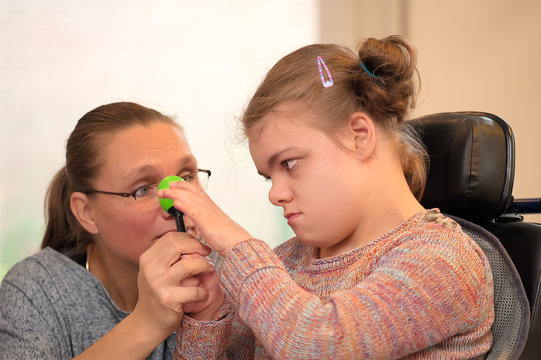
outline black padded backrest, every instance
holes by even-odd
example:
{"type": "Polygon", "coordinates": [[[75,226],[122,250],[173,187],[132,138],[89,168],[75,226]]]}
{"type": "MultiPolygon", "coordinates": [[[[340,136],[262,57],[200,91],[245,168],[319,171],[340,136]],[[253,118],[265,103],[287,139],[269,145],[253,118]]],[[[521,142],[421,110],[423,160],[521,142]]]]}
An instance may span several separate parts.
{"type": "MultiPolygon", "coordinates": [[[[429,115],[411,121],[411,125],[419,131],[428,151],[430,164],[426,189],[421,201],[424,207],[429,208],[438,207],[445,213],[465,219],[488,230],[495,235],[505,249],[499,249],[504,259],[511,258],[519,273],[524,292],[529,302],[530,316],[530,330],[520,360],[541,359],[541,225],[526,223],[497,223],[500,216],[504,214],[512,200],[512,190],[514,178],[515,147],[513,133],[505,121],[495,115],[483,112],[454,112],[429,115]]],[[[489,258],[495,278],[502,275],[492,257],[490,248],[481,246],[489,258]]],[[[470,226],[464,226],[466,232],[481,245],[484,241],[479,241],[476,235],[469,230],[470,226]]],[[[499,324],[495,322],[493,332],[498,333],[499,324]]],[[[497,312],[501,300],[495,298],[497,312]]],[[[495,294],[498,290],[496,282],[503,281],[495,279],[495,294]]],[[[506,344],[495,343],[494,348],[499,347],[506,344]]],[[[506,340],[499,335],[495,340],[506,340]]]]}
{"type": "Polygon", "coordinates": [[[501,215],[511,202],[514,177],[514,156],[515,150],[514,139],[511,129],[504,120],[492,114],[481,112],[454,112],[434,114],[422,117],[410,122],[420,133],[429,154],[429,173],[426,187],[421,203],[427,208],[437,207],[444,212],[477,222],[489,221],[501,215]]]}

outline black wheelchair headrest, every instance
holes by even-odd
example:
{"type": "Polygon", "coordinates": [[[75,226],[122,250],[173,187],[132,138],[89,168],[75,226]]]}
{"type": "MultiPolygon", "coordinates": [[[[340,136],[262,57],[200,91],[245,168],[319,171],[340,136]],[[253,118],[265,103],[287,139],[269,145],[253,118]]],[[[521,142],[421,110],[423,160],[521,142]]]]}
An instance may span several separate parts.
{"type": "Polygon", "coordinates": [[[429,172],[425,191],[421,200],[422,205],[426,208],[439,208],[442,212],[464,218],[474,222],[485,222],[496,218],[503,214],[511,202],[514,178],[515,146],[512,130],[504,120],[492,114],[481,112],[450,112],[424,116],[410,121],[411,125],[418,130],[429,155],[429,172]]]}

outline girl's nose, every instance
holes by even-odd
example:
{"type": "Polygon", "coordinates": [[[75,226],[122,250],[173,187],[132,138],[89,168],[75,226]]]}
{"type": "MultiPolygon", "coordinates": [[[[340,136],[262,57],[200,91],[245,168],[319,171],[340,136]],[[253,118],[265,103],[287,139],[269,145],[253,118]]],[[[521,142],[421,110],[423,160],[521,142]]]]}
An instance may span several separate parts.
{"type": "Polygon", "coordinates": [[[268,196],[271,203],[276,206],[280,206],[285,203],[289,203],[293,198],[293,194],[289,187],[283,182],[273,181],[270,191],[268,196]]]}

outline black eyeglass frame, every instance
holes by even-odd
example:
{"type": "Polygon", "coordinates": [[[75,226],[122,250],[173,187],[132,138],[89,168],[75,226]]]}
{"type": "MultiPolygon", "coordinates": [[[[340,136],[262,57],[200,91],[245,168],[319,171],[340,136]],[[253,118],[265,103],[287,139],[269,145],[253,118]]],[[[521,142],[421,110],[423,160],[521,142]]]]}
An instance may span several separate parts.
{"type": "MultiPolygon", "coordinates": [[[[87,189],[89,190],[79,191],[85,194],[90,194],[97,193],[113,195],[119,196],[127,198],[132,197],[133,197],[135,201],[137,199],[135,194],[137,190],[134,191],[130,193],[124,192],[114,192],[91,189],[87,189]]],[[[206,173],[209,179],[211,175],[211,170],[203,169],[199,169],[198,167],[197,171],[188,174],[181,177],[182,179],[186,178],[190,176],[196,175],[200,172],[206,173]]]]}

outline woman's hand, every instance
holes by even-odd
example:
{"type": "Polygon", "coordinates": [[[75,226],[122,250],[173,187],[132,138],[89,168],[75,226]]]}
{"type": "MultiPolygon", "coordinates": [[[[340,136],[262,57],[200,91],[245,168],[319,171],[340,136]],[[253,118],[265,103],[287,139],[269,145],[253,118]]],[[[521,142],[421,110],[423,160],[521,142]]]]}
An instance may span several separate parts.
{"type": "MultiPolygon", "coordinates": [[[[224,297],[219,286],[219,277],[216,271],[214,271],[187,278],[181,281],[181,286],[197,286],[201,287],[207,291],[208,296],[205,300],[188,303],[184,305],[184,313],[197,320],[204,321],[211,321],[224,302],[224,297]]],[[[202,257],[198,254],[189,254],[181,256],[181,261],[188,258],[202,257]]],[[[210,262],[208,258],[205,259],[210,262]]]]}
{"type": "Polygon", "coordinates": [[[162,198],[169,198],[173,200],[175,208],[183,212],[185,216],[191,219],[200,232],[201,235],[210,246],[222,256],[226,257],[230,250],[238,243],[251,238],[250,234],[225,214],[210,198],[201,188],[194,184],[186,182],[171,182],[168,189],[162,190],[157,194],[162,198]]]}
{"type": "Polygon", "coordinates": [[[210,264],[206,256],[210,254],[211,250],[190,234],[171,232],[159,239],[146,251],[140,256],[138,279],[138,301],[132,313],[127,316],[111,330],[90,347],[75,358],[80,359],[127,358],[125,359],[145,358],[167,337],[176,330],[186,309],[198,310],[202,314],[210,313],[215,314],[213,307],[219,308],[223,302],[218,287],[217,276],[214,266],[210,264]],[[189,283],[197,278],[201,278],[195,283],[189,283]]]}
{"type": "MultiPolygon", "coordinates": [[[[185,310],[184,306],[189,303],[218,301],[216,291],[206,280],[206,287],[188,283],[182,287],[182,282],[195,276],[213,279],[217,277],[214,266],[205,257],[210,254],[211,250],[189,234],[172,232],[159,239],[146,251],[141,255],[139,263],[138,285],[139,297],[134,310],[131,315],[139,320],[151,332],[164,338],[173,332],[178,326],[185,310]],[[216,275],[209,276],[212,272],[216,275]],[[209,299],[211,294],[213,299],[209,299]]],[[[202,309],[193,305],[189,305],[194,309],[202,311],[202,309]]]]}

